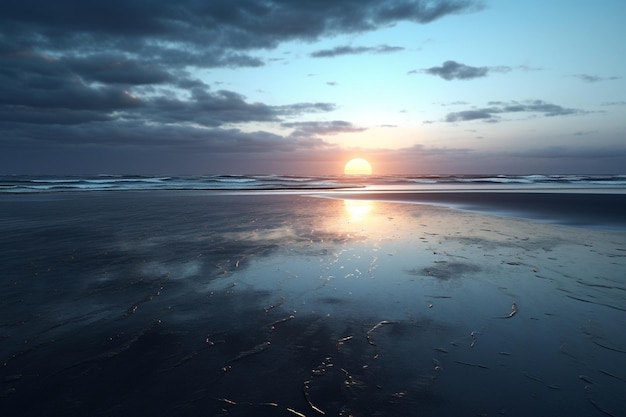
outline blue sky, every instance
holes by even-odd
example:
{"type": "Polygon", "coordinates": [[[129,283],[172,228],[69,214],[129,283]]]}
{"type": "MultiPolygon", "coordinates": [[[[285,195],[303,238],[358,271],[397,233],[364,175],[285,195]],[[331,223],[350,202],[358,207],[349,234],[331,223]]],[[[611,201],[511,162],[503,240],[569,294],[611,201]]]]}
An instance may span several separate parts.
{"type": "Polygon", "coordinates": [[[26,0],[0,13],[0,127],[0,173],[75,174],[95,173],[192,174],[339,174],[350,157],[366,157],[378,174],[464,173],[624,173],[626,162],[626,30],[623,24],[626,1],[473,1],[349,0],[294,2],[285,0],[200,2],[185,0],[176,3],[119,1],[87,6],[71,0],[49,3],[37,0],[26,0]]]}

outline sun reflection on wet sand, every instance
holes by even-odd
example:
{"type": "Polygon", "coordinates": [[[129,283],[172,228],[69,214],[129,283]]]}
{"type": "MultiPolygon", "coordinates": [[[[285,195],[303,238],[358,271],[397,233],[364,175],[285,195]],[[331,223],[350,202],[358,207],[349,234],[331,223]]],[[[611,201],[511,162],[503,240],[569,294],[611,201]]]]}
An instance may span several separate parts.
{"type": "Polygon", "coordinates": [[[348,215],[351,222],[360,222],[366,220],[373,207],[373,202],[366,200],[353,200],[346,199],[344,202],[344,207],[348,215]]]}

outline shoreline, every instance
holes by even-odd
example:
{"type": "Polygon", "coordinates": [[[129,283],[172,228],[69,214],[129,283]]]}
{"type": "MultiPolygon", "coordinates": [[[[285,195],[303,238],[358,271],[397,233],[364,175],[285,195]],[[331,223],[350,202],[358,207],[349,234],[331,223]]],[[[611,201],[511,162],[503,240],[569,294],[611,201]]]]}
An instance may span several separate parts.
{"type": "Polygon", "coordinates": [[[345,192],[321,193],[317,194],[318,197],[329,198],[437,205],[460,210],[490,215],[524,219],[560,225],[605,230],[626,231],[626,194],[575,192],[538,192],[534,191],[514,192],[469,190],[465,191],[411,191],[401,192],[393,191],[345,192]]]}
{"type": "Polygon", "coordinates": [[[448,189],[443,188],[435,190],[407,189],[398,190],[392,189],[360,189],[338,190],[334,189],[224,190],[176,189],[149,190],[145,189],[127,190],[64,191],[27,193],[0,193],[0,201],[16,203],[20,201],[37,200],[60,200],[102,195],[110,197],[128,198],[134,195],[157,196],[171,195],[180,197],[191,196],[246,196],[263,198],[284,197],[290,196],[324,198],[339,200],[353,200],[387,202],[406,204],[424,204],[491,216],[528,220],[547,224],[574,227],[592,230],[624,232],[626,228],[626,194],[612,189],[535,189],[510,189],[460,188],[448,189]]]}

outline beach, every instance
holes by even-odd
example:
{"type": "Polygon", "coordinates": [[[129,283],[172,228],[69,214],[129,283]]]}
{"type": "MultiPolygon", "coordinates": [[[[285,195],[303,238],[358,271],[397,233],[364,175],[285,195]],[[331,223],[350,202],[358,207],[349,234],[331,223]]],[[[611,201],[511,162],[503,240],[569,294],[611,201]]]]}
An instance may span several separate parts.
{"type": "Polygon", "coordinates": [[[624,415],[626,380],[626,248],[624,194],[562,193],[448,193],[312,192],[273,193],[193,190],[134,190],[0,194],[1,273],[0,330],[0,411],[3,415],[44,416],[62,415],[245,416],[495,416],[624,415]]]}

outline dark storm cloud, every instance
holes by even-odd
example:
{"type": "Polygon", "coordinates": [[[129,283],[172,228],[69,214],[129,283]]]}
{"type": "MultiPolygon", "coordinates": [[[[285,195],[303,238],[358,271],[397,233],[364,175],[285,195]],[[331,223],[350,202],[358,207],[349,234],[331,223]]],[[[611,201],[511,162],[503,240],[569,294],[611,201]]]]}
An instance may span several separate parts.
{"type": "Polygon", "coordinates": [[[309,55],[314,58],[324,58],[335,57],[345,55],[355,55],[367,53],[389,53],[402,51],[405,48],[396,46],[382,45],[374,47],[362,47],[342,46],[338,46],[331,49],[325,49],[313,52],[309,55]]]}
{"type": "Polygon", "coordinates": [[[3,6],[0,24],[4,32],[21,47],[36,44],[39,48],[60,51],[71,50],[79,47],[82,51],[123,50],[134,53],[153,52],[172,53],[176,51],[212,52],[221,57],[231,52],[274,47],[286,40],[314,40],[322,36],[371,30],[401,21],[427,23],[447,15],[471,11],[481,7],[475,0],[442,0],[437,2],[417,0],[394,0],[381,3],[376,0],[321,0],[313,2],[282,0],[259,1],[255,0],[216,0],[205,2],[190,0],[150,2],[111,0],[104,2],[86,2],[79,0],[67,0],[52,2],[41,0],[24,0],[3,6]]]}
{"type": "Polygon", "coordinates": [[[152,105],[146,112],[153,116],[158,114],[158,120],[162,122],[183,122],[196,123],[208,126],[219,126],[224,124],[235,123],[280,121],[284,117],[289,117],[312,113],[328,112],[335,109],[335,105],[331,103],[298,103],[280,106],[271,106],[261,103],[248,103],[243,96],[231,91],[221,90],[215,93],[204,90],[193,90],[191,100],[185,100],[160,98],[152,101],[152,105]]]}
{"type": "Polygon", "coordinates": [[[134,59],[130,59],[122,55],[100,54],[83,57],[68,57],[64,59],[67,69],[86,80],[107,83],[136,85],[149,84],[160,84],[173,81],[172,75],[162,67],[154,64],[150,64],[134,59]]]}
{"type": "Polygon", "coordinates": [[[42,55],[26,52],[17,54],[0,56],[0,61],[4,63],[0,72],[0,106],[12,106],[17,108],[36,109],[65,109],[96,110],[107,111],[115,109],[123,109],[137,106],[138,102],[120,86],[113,84],[88,85],[80,76],[59,60],[42,55]]]}
{"type": "MultiPolygon", "coordinates": [[[[183,85],[173,71],[189,67],[260,66],[264,62],[249,54],[260,48],[271,48],[290,40],[314,40],[320,37],[371,30],[401,21],[426,23],[450,14],[472,11],[481,7],[476,1],[464,0],[421,1],[417,0],[397,0],[381,3],[375,0],[323,0],[312,2],[242,0],[235,2],[231,0],[159,2],[112,0],[104,2],[24,0],[4,5],[0,18],[0,94],[6,104],[18,106],[49,107],[56,100],[61,108],[84,107],[117,108],[138,104],[127,96],[121,86],[159,85],[166,83],[183,85]],[[67,92],[65,102],[60,102],[64,95],[60,92],[67,92]]],[[[375,49],[380,52],[395,49],[384,45],[375,49]]]]}
{"type": "Polygon", "coordinates": [[[219,126],[225,124],[253,122],[262,122],[279,121],[283,117],[287,117],[310,113],[328,112],[335,109],[335,105],[331,103],[298,103],[280,106],[271,106],[261,103],[248,103],[243,96],[231,91],[223,90],[212,92],[205,89],[196,88],[191,91],[191,97],[185,100],[174,97],[157,97],[146,102],[146,109],[139,114],[144,120],[150,118],[161,123],[192,123],[207,126],[219,126]]]}
{"type": "Polygon", "coordinates": [[[191,78],[181,70],[168,70],[164,67],[129,58],[120,53],[80,56],[73,55],[63,58],[27,51],[17,51],[6,48],[0,58],[5,64],[0,71],[0,129],[3,122],[73,124],[130,119],[140,119],[148,123],[194,123],[206,126],[219,126],[226,123],[238,123],[260,121],[276,121],[279,117],[305,113],[331,111],[335,106],[328,103],[298,103],[280,106],[269,106],[262,103],[249,103],[243,96],[231,91],[221,90],[213,93],[203,81],[191,78]],[[175,88],[186,92],[181,95],[175,88]]]}
{"type": "MultiPolygon", "coordinates": [[[[268,0],[157,1],[109,0],[104,2],[21,0],[3,5],[0,15],[0,142],[3,149],[25,146],[84,146],[96,149],[105,146],[112,148],[198,148],[208,152],[277,151],[328,145],[313,136],[324,133],[324,127],[293,127],[302,134],[288,137],[242,128],[240,124],[261,122],[284,123],[291,117],[336,110],[333,103],[309,102],[274,105],[251,101],[234,91],[216,90],[192,75],[195,70],[222,67],[257,67],[265,64],[255,53],[289,41],[312,41],[325,37],[369,31],[401,22],[427,23],[448,15],[474,11],[480,8],[480,2],[469,0],[389,0],[320,0],[316,1],[268,0]]],[[[325,129],[325,135],[352,128],[331,123],[325,129]]],[[[394,52],[398,47],[382,45],[368,52],[394,52]]]]}
{"type": "Polygon", "coordinates": [[[184,125],[147,125],[140,121],[124,121],[117,123],[92,123],[80,129],[56,125],[44,126],[40,125],[27,127],[21,124],[14,124],[12,129],[3,139],[5,148],[25,149],[34,148],[44,151],[49,148],[62,148],[73,151],[78,146],[88,144],[96,149],[113,148],[132,150],[150,149],[155,150],[168,150],[172,152],[187,151],[211,153],[230,153],[237,154],[251,152],[265,153],[294,151],[298,149],[324,149],[334,146],[316,138],[291,138],[262,131],[245,132],[239,129],[209,128],[200,129],[184,125]]]}
{"type": "Polygon", "coordinates": [[[24,124],[53,124],[66,125],[81,124],[89,122],[93,122],[112,121],[112,117],[97,111],[85,111],[81,110],[67,111],[46,110],[34,109],[16,106],[0,106],[0,129],[4,124],[4,128],[10,127],[12,122],[16,122],[24,124]]]}
{"type": "Polygon", "coordinates": [[[270,106],[260,103],[248,103],[243,96],[231,91],[221,90],[214,93],[197,88],[192,90],[190,99],[183,100],[175,97],[159,97],[146,101],[146,109],[139,114],[143,120],[150,118],[161,123],[195,123],[205,126],[218,126],[228,123],[236,123],[256,121],[272,121],[277,120],[277,111],[270,106]]]}
{"type": "Polygon", "coordinates": [[[582,110],[567,108],[540,100],[530,100],[521,102],[513,101],[508,102],[496,101],[492,101],[487,103],[490,107],[480,108],[448,113],[445,118],[445,122],[457,122],[477,120],[484,120],[490,122],[498,121],[500,115],[504,114],[517,113],[542,114],[543,116],[550,117],[584,113],[582,110]]]}

